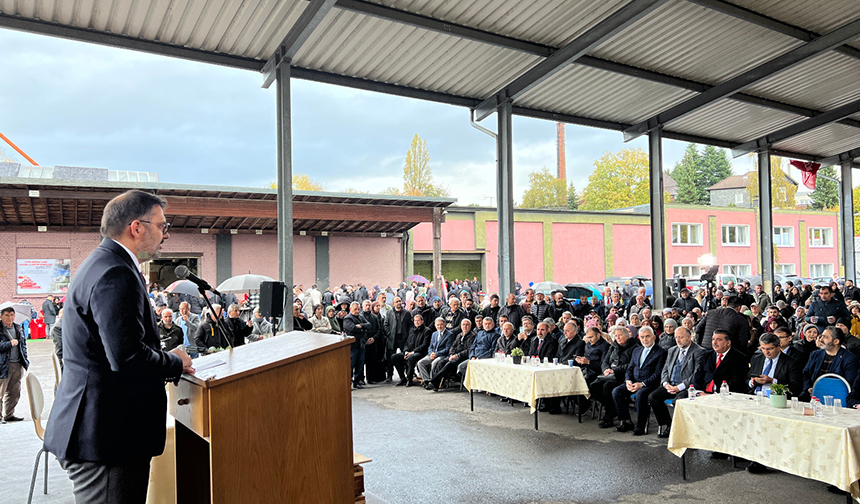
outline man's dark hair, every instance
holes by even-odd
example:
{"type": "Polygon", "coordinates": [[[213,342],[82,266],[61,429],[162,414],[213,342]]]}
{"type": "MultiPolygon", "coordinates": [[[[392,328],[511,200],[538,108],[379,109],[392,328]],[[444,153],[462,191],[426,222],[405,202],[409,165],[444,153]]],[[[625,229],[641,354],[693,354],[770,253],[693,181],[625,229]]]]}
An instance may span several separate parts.
{"type": "Polygon", "coordinates": [[[834,326],[828,326],[821,332],[827,331],[831,332],[832,338],[839,340],[840,344],[844,341],[844,335],[841,329],[834,326]]]}
{"type": "Polygon", "coordinates": [[[736,296],[730,296],[727,301],[728,308],[729,307],[735,309],[741,306],[741,302],[740,297],[736,296]]]}
{"type": "Polygon", "coordinates": [[[727,341],[731,342],[731,338],[727,330],[718,329],[714,331],[713,335],[721,334],[727,341]]]}
{"type": "Polygon", "coordinates": [[[774,335],[775,334],[780,333],[788,335],[791,335],[791,332],[788,327],[784,326],[780,326],[773,330],[774,335]]]}
{"type": "Polygon", "coordinates": [[[0,309],[0,314],[4,314],[10,312],[15,312],[15,310],[12,306],[3,307],[1,311],[0,309]]]}
{"type": "Polygon", "coordinates": [[[833,292],[830,286],[831,285],[823,285],[819,287],[819,294],[822,290],[826,290],[828,293],[832,293],[833,292]]]}
{"type": "Polygon", "coordinates": [[[493,299],[500,300],[499,295],[494,293],[490,297],[491,301],[493,299]]]}
{"type": "Polygon", "coordinates": [[[777,347],[779,346],[779,338],[775,334],[771,333],[765,333],[760,337],[759,344],[768,344],[773,345],[777,347]]]}
{"type": "Polygon", "coordinates": [[[163,198],[147,192],[136,190],[130,190],[109,201],[105,207],[103,213],[100,232],[102,236],[115,239],[121,236],[125,228],[132,222],[148,215],[156,205],[165,208],[167,204],[163,198]]]}

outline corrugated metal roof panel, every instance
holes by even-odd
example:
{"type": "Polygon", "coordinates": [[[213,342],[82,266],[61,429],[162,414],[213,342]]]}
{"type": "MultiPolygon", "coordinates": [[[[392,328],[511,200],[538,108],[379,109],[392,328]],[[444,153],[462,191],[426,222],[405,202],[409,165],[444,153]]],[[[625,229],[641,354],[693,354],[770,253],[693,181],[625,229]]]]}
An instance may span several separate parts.
{"type": "Polygon", "coordinates": [[[826,33],[844,24],[848,21],[860,17],[860,3],[855,0],[827,0],[821,1],[799,0],[731,0],[732,3],[763,14],[786,23],[819,33],[826,33]]]}
{"type": "Polygon", "coordinates": [[[741,143],[758,138],[768,133],[801,121],[807,118],[785,112],[750,104],[728,100],[722,100],[701,109],[669,124],[666,129],[671,131],[697,135],[707,137],[723,139],[734,142],[741,143]]]}
{"type": "Polygon", "coordinates": [[[746,89],[748,93],[823,111],[835,108],[860,98],[860,61],[835,52],[827,52],[746,89]]]}
{"type": "Polygon", "coordinates": [[[641,80],[590,67],[571,65],[533,89],[516,103],[521,106],[554,112],[631,124],[645,119],[660,111],[695,95],[696,93],[675,87],[641,80]]]}
{"type": "Polygon", "coordinates": [[[860,146],[860,129],[839,124],[830,124],[794,137],[774,145],[775,148],[798,152],[809,153],[820,156],[829,156],[843,153],[860,146]]]}
{"type": "Polygon", "coordinates": [[[635,66],[711,84],[720,83],[788,51],[802,43],[795,39],[711,10],[680,0],[672,0],[595,50],[592,55],[635,66]]]}
{"type": "Polygon", "coordinates": [[[334,11],[327,16],[295,57],[294,64],[307,68],[389,83],[480,98],[486,97],[539,61],[539,57],[388,21],[344,11],[334,11]]]}

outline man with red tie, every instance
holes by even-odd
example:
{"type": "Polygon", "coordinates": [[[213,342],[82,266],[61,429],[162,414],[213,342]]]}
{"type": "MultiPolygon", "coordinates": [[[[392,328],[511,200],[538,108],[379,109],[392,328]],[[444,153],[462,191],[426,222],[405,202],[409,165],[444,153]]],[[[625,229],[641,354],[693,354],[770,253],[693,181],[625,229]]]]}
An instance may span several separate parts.
{"type": "Polygon", "coordinates": [[[749,368],[749,363],[745,354],[738,350],[733,348],[729,334],[723,330],[715,330],[712,340],[713,349],[706,352],[703,361],[702,370],[696,384],[697,388],[707,393],[719,393],[721,384],[725,381],[731,390],[738,392],[748,390],[747,375],[749,368]]]}

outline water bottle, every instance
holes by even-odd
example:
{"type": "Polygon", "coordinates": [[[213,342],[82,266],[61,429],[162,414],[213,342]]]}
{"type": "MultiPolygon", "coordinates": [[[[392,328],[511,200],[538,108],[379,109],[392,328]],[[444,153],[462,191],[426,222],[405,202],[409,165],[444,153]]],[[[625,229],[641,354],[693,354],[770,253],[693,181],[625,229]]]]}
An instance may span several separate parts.
{"type": "Polygon", "coordinates": [[[692,383],[688,389],[688,396],[690,400],[690,401],[694,401],[696,397],[697,392],[694,387],[692,383]]]}
{"type": "Polygon", "coordinates": [[[816,397],[812,397],[812,406],[815,418],[824,418],[824,414],[823,407],[820,401],[816,397]]]}
{"type": "Polygon", "coordinates": [[[724,380],[721,385],[720,389],[720,393],[721,399],[727,399],[730,394],[729,387],[726,381],[724,380]]]}

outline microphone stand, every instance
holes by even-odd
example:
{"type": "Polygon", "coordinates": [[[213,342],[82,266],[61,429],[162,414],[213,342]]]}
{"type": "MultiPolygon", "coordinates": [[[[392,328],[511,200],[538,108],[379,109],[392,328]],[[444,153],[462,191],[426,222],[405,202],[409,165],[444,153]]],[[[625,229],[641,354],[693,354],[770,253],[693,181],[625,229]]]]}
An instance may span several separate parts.
{"type": "MultiPolygon", "coordinates": [[[[221,331],[227,341],[227,344],[230,349],[233,349],[232,339],[234,336],[232,329],[225,326],[220,313],[218,316],[215,316],[215,322],[217,326],[221,331]]],[[[201,287],[198,287],[198,291],[203,297],[211,315],[214,316],[214,310],[210,300],[206,294],[206,290],[201,287]]],[[[224,309],[222,306],[222,312],[224,309]]]]}

